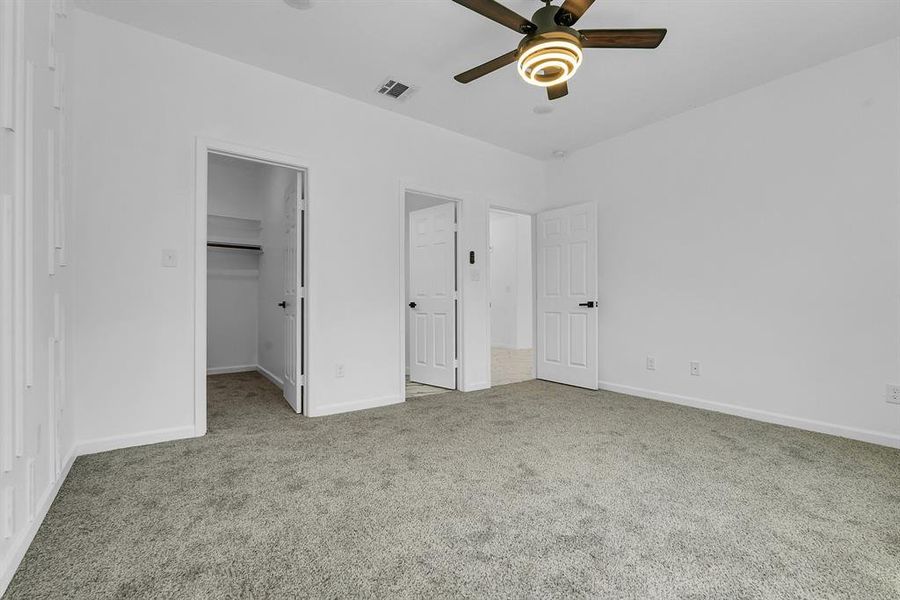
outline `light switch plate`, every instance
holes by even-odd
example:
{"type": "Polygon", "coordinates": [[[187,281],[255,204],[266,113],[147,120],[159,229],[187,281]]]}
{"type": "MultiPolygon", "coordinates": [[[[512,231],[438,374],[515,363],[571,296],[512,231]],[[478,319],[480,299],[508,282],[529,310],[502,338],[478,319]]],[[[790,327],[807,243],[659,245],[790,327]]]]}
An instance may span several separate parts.
{"type": "Polygon", "coordinates": [[[163,249],[162,254],[161,263],[163,267],[177,267],[177,252],[173,249],[163,249]]]}

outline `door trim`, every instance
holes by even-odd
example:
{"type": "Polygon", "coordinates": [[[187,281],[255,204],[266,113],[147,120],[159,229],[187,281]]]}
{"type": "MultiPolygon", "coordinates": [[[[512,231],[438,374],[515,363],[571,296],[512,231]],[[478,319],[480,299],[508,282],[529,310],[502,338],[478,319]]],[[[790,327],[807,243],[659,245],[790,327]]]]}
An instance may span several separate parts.
{"type": "Polygon", "coordinates": [[[408,311],[407,282],[405,267],[408,239],[404,234],[407,217],[406,210],[406,193],[420,194],[455,204],[457,231],[455,243],[456,289],[457,293],[456,314],[456,350],[457,356],[456,379],[456,390],[465,391],[464,380],[465,373],[463,325],[464,321],[464,293],[461,274],[465,272],[465,253],[461,239],[463,232],[463,202],[462,198],[426,190],[414,185],[401,181],[400,186],[398,209],[399,215],[399,257],[400,273],[399,298],[400,324],[399,339],[400,345],[399,396],[404,402],[406,398],[406,347],[408,311]]]}
{"type": "Polygon", "coordinates": [[[195,140],[195,166],[194,212],[195,224],[194,255],[194,436],[204,436],[207,431],[207,398],[206,389],[207,367],[207,266],[206,257],[208,198],[208,154],[217,154],[294,169],[305,173],[306,217],[303,231],[305,282],[305,325],[301,342],[305,348],[303,361],[304,383],[304,415],[310,414],[314,395],[310,393],[309,354],[312,317],[315,299],[309,293],[311,274],[309,268],[309,218],[312,193],[310,173],[313,164],[307,159],[289,154],[207,137],[197,136],[195,140]]]}

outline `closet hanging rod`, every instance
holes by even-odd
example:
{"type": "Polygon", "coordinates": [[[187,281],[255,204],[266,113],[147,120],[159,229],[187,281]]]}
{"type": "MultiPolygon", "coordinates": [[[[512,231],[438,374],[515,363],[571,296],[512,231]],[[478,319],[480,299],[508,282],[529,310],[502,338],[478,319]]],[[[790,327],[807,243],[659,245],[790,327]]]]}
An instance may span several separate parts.
{"type": "Polygon", "coordinates": [[[207,242],[207,247],[240,250],[247,250],[262,253],[262,247],[259,245],[243,244],[223,242],[216,242],[211,241],[207,242]]]}

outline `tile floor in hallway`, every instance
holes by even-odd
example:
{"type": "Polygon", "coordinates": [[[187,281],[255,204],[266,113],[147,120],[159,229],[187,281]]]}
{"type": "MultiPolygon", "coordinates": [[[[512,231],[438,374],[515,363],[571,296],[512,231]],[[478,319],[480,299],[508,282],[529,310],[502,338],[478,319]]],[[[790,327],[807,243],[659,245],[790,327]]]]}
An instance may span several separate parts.
{"type": "Polygon", "coordinates": [[[530,380],[535,378],[533,361],[534,349],[516,349],[493,347],[491,355],[491,387],[530,380]]]}

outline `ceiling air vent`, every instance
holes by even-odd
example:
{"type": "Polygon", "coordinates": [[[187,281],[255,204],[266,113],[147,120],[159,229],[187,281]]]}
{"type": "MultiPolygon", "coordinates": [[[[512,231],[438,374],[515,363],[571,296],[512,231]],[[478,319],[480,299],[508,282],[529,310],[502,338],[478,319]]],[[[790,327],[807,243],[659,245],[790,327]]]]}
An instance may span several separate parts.
{"type": "Polygon", "coordinates": [[[395,99],[405,99],[413,93],[414,89],[412,86],[402,83],[394,79],[389,78],[377,89],[377,93],[395,99]]]}

